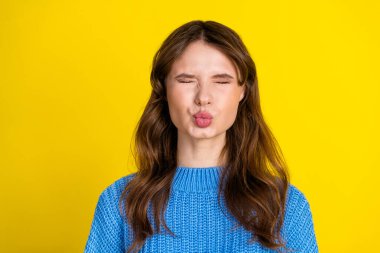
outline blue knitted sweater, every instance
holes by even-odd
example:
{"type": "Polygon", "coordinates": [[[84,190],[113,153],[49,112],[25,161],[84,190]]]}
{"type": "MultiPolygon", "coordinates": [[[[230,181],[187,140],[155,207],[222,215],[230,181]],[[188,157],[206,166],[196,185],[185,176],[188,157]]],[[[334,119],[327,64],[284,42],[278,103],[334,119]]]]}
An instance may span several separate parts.
{"type": "MultiPolygon", "coordinates": [[[[177,237],[172,236],[164,230],[159,233],[147,238],[143,247],[139,252],[176,252],[180,253],[189,252],[210,252],[214,253],[221,252],[276,252],[263,246],[257,242],[247,243],[252,235],[240,226],[236,230],[236,220],[228,213],[223,201],[219,207],[217,198],[219,181],[221,173],[221,167],[206,167],[202,168],[184,167],[177,167],[172,186],[165,217],[168,227],[177,237]]],[[[126,223],[120,215],[118,207],[119,197],[126,184],[134,177],[135,172],[118,180],[104,190],[99,197],[84,253],[124,253],[131,244],[132,236],[130,225],[126,223]]],[[[303,193],[294,186],[290,184],[288,189],[284,221],[281,233],[288,247],[293,249],[297,252],[313,253],[318,251],[310,206],[303,193]]],[[[150,222],[153,216],[150,211],[150,222]]]]}

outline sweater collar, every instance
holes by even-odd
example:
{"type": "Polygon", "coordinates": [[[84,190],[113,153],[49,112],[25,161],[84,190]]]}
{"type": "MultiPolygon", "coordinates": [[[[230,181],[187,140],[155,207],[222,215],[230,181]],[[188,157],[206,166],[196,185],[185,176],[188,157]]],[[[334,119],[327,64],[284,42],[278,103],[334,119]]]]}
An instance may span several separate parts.
{"type": "Polygon", "coordinates": [[[221,174],[222,166],[204,167],[193,167],[177,166],[175,174],[173,180],[172,189],[175,190],[190,192],[204,192],[217,191],[218,189],[220,176],[221,174]]]}

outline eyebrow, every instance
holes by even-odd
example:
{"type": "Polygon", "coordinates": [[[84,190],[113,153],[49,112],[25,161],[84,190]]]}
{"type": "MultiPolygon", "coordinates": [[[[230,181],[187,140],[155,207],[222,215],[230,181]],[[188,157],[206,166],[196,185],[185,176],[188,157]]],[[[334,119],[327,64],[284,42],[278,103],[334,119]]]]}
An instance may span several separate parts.
{"type": "MultiPolygon", "coordinates": [[[[234,77],[226,73],[222,73],[220,74],[216,74],[211,77],[213,78],[223,78],[234,79],[234,77]]],[[[175,75],[175,79],[180,78],[193,78],[197,76],[190,74],[186,73],[182,73],[180,74],[176,76],[175,75]]]]}

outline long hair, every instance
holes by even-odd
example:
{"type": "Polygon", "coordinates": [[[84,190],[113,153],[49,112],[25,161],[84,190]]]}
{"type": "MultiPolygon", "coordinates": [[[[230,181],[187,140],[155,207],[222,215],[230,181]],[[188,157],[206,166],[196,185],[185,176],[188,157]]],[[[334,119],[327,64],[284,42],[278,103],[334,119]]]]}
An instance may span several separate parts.
{"type": "Polygon", "coordinates": [[[214,21],[193,20],[177,28],[168,36],[154,56],[150,78],[152,89],[151,95],[135,130],[135,135],[134,157],[138,171],[135,176],[126,186],[121,196],[120,207],[127,219],[133,231],[133,242],[129,248],[127,253],[140,251],[147,237],[160,232],[160,223],[172,236],[176,236],[167,226],[164,216],[170,193],[171,185],[177,165],[177,130],[170,118],[166,94],[165,81],[173,63],[190,43],[198,40],[202,40],[218,49],[231,59],[237,68],[240,75],[237,85],[245,85],[245,94],[238,106],[237,116],[234,123],[226,132],[226,142],[219,157],[226,157],[226,163],[222,171],[218,194],[218,204],[222,196],[229,212],[235,217],[239,225],[253,234],[249,241],[258,241],[264,246],[275,250],[286,245],[280,233],[284,218],[286,197],[289,180],[289,174],[280,148],[275,138],[266,124],[261,111],[257,77],[255,65],[239,35],[229,27],[214,21]],[[148,216],[150,207],[153,213],[152,222],[148,216]],[[153,230],[152,223],[156,226],[153,230]]]}

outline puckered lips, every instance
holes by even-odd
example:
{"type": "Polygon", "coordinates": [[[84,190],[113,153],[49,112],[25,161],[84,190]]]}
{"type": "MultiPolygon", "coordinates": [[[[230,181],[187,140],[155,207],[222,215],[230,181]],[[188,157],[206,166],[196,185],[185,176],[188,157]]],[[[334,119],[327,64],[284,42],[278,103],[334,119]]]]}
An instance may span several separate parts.
{"type": "Polygon", "coordinates": [[[211,114],[205,111],[201,111],[193,115],[195,119],[195,124],[199,127],[204,128],[209,126],[212,122],[212,118],[213,118],[211,114]]]}

